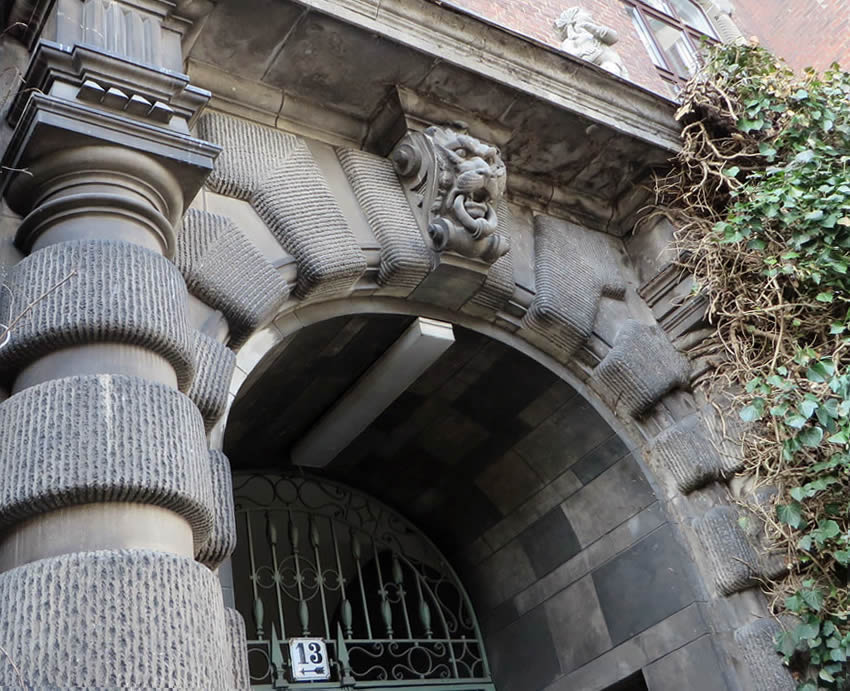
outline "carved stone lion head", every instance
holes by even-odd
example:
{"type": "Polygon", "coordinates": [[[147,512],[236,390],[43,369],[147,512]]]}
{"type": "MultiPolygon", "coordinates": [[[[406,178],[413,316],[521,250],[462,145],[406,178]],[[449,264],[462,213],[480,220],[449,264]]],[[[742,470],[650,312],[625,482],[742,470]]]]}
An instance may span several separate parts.
{"type": "Polygon", "coordinates": [[[420,191],[424,207],[430,211],[427,227],[429,236],[436,251],[449,250],[465,256],[493,262],[509,250],[508,240],[497,234],[498,221],[496,206],[503,196],[506,188],[506,167],[497,148],[482,142],[458,127],[430,127],[422,133],[412,133],[396,149],[392,156],[397,172],[413,188],[420,191]]]}

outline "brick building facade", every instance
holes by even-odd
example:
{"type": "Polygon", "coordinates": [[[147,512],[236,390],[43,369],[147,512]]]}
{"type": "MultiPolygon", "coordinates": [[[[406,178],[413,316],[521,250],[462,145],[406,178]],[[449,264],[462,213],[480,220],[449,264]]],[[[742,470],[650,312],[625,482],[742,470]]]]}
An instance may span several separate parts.
{"type": "MultiPolygon", "coordinates": [[[[754,37],[797,70],[810,66],[822,70],[834,62],[850,65],[850,4],[843,0],[735,0],[731,3],[732,19],[745,37],[754,37]]],[[[670,95],[668,87],[655,69],[630,13],[635,4],[661,7],[660,1],[632,3],[627,0],[452,0],[450,4],[541,42],[556,46],[561,43],[553,22],[569,6],[580,6],[590,11],[597,22],[615,30],[620,38],[615,46],[628,70],[630,80],[655,92],[670,95]]]]}

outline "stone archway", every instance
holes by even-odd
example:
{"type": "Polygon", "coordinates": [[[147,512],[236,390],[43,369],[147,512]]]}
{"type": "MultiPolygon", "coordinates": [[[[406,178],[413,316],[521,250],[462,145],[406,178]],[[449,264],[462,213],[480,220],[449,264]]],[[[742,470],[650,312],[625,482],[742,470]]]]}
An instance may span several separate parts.
{"type": "MultiPolygon", "coordinates": [[[[473,250],[469,258],[429,246],[425,229],[435,216],[416,203],[422,184],[406,191],[389,160],[349,149],[330,147],[215,113],[200,121],[199,132],[225,149],[207,191],[185,218],[177,259],[191,292],[238,327],[229,337],[239,350],[228,394],[220,389],[208,412],[211,420],[223,413],[247,377],[262,377],[264,355],[304,327],[335,316],[358,313],[389,313],[423,315],[468,326],[520,350],[572,383],[640,453],[690,560],[699,567],[708,601],[709,630],[737,675],[756,669],[746,688],[774,688],[789,678],[769,649],[773,628],[753,587],[759,575],[777,567],[759,556],[716,480],[736,471],[735,445],[713,406],[687,392],[691,367],[672,345],[668,332],[687,338],[698,321],[698,308],[663,306],[680,277],[663,271],[641,286],[641,273],[650,262],[638,245],[503,201],[498,204],[498,235],[511,242],[512,251],[483,263],[473,250]],[[273,323],[249,338],[247,333],[271,318],[273,323]],[[667,330],[656,322],[652,310],[663,315],[667,330]],[[239,264],[238,273],[223,269],[239,264]]],[[[665,231],[657,227],[641,239],[644,250],[665,231]]],[[[223,354],[215,366],[226,369],[223,354]]],[[[221,439],[221,422],[212,437],[221,439]]]]}
{"type": "Polygon", "coordinates": [[[424,314],[467,326],[520,349],[571,382],[640,452],[706,590],[706,618],[733,687],[771,691],[793,683],[771,650],[772,623],[753,584],[778,565],[758,555],[758,534],[741,531],[725,480],[738,467],[713,409],[686,389],[694,369],[675,348],[698,338],[700,306],[686,300],[687,280],[655,259],[668,240],[661,225],[626,238],[645,199],[639,186],[677,145],[671,105],[591,67],[482,24],[425,0],[301,1],[276,0],[274,17],[258,3],[15,0],[9,8],[13,31],[2,35],[4,74],[19,90],[3,101],[4,283],[0,311],[6,320],[24,304],[14,337],[0,351],[4,391],[0,414],[2,565],[0,569],[1,682],[6,685],[246,687],[243,620],[223,603],[215,572],[233,551],[235,538],[229,462],[220,450],[228,405],[269,349],[304,325],[356,311],[424,314]],[[468,121],[468,131],[428,125],[468,121]],[[198,119],[210,96],[211,87],[215,112],[198,119]]]}

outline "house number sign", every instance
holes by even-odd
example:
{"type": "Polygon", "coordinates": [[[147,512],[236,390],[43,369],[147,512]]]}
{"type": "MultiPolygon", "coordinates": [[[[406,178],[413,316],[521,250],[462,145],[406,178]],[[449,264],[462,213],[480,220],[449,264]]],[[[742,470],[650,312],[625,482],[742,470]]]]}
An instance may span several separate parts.
{"type": "Polygon", "coordinates": [[[289,647],[292,675],[292,681],[305,681],[330,680],[330,666],[328,662],[327,651],[325,641],[320,638],[291,638],[289,642],[289,647]]]}

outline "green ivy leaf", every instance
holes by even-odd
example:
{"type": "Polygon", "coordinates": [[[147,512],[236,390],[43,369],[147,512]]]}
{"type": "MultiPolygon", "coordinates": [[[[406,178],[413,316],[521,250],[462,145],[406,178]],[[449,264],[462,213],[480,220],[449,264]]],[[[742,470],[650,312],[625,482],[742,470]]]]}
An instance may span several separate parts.
{"type": "Polygon", "coordinates": [[[823,438],[823,430],[817,426],[811,426],[800,432],[798,438],[802,444],[808,447],[817,447],[823,438]]]}
{"type": "MultiPolygon", "coordinates": [[[[812,590],[802,590],[800,594],[802,598],[809,608],[816,612],[820,611],[823,605],[824,600],[823,595],[819,590],[814,589],[812,590]]],[[[815,624],[807,625],[815,628],[814,635],[805,638],[809,639],[816,637],[819,632],[819,625],[815,624]]]]}
{"type": "Polygon", "coordinates": [[[758,420],[763,416],[764,406],[763,400],[759,406],[755,400],[753,403],[743,408],[739,411],[739,416],[742,421],[747,422],[752,422],[758,420]]]}
{"type": "Polygon", "coordinates": [[[804,522],[802,516],[802,508],[799,502],[794,501],[789,504],[781,504],[776,507],[777,516],[778,520],[796,529],[802,526],[804,522]]]}

